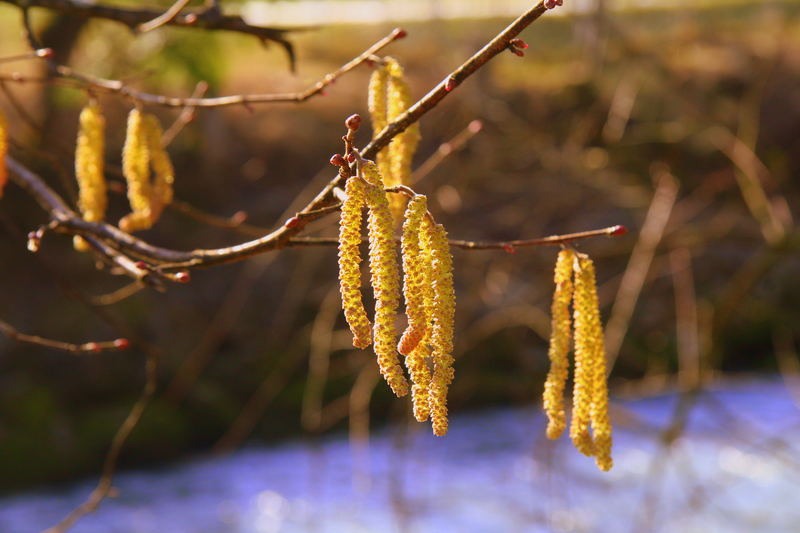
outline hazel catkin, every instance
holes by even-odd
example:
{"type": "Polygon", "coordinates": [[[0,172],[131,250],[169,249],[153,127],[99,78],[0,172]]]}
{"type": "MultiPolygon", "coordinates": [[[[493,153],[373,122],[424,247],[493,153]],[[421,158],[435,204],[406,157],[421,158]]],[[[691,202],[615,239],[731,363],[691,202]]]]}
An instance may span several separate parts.
{"type": "MultiPolygon", "coordinates": [[[[408,385],[401,367],[396,349],[396,331],[395,322],[400,295],[400,278],[394,240],[394,226],[386,194],[381,186],[371,184],[367,188],[366,196],[369,209],[368,224],[369,253],[371,277],[375,298],[375,312],[373,334],[373,343],[381,373],[397,397],[408,394],[408,385]]],[[[375,166],[371,161],[361,166],[361,174],[366,180],[365,169],[368,175],[375,166]]],[[[372,174],[371,178],[379,180],[381,176],[372,174]]]]}
{"type": "Polygon", "coordinates": [[[589,386],[591,402],[589,410],[593,441],[593,453],[597,465],[601,470],[608,471],[613,465],[611,456],[612,438],[612,429],[608,412],[608,395],[606,375],[606,360],[603,331],[599,311],[594,263],[587,255],[579,254],[578,259],[579,270],[575,276],[575,312],[576,360],[579,339],[582,345],[581,349],[585,351],[584,360],[590,361],[586,377],[590,382],[589,386]]]}
{"type": "Polygon", "coordinates": [[[427,319],[424,304],[425,292],[430,290],[425,270],[426,266],[420,252],[420,228],[423,218],[427,212],[427,198],[422,195],[416,195],[408,204],[405,214],[401,244],[401,251],[403,263],[404,279],[403,289],[408,320],[408,327],[402,335],[398,347],[399,354],[407,355],[419,344],[427,329],[427,319]]]}
{"type": "Polygon", "coordinates": [[[431,266],[431,256],[429,248],[421,245],[421,226],[427,212],[426,196],[416,195],[409,203],[406,211],[401,244],[404,274],[404,292],[408,325],[398,345],[398,351],[405,356],[405,362],[412,384],[412,399],[414,418],[421,422],[428,419],[430,414],[429,391],[431,376],[427,361],[431,354],[430,341],[430,325],[433,309],[433,293],[430,276],[431,266]]]}
{"type": "MultiPolygon", "coordinates": [[[[405,185],[410,184],[411,168],[412,160],[420,140],[419,124],[415,122],[391,140],[388,148],[389,170],[386,186],[405,185]]],[[[402,68],[395,58],[387,57],[385,61],[388,75],[387,94],[387,122],[392,122],[408,110],[412,102],[408,85],[402,68]]],[[[391,198],[391,202],[393,213],[397,218],[401,217],[405,206],[405,197],[397,195],[391,198]]]]}
{"type": "MultiPolygon", "coordinates": [[[[79,118],[79,129],[76,143],[75,162],[75,173],[79,188],[79,196],[78,205],[83,218],[88,221],[95,222],[104,220],[107,204],[106,184],[104,174],[104,138],[105,122],[100,108],[96,102],[91,102],[81,110],[79,118]]],[[[73,240],[74,248],[80,251],[85,251],[89,249],[88,243],[81,236],[75,236],[73,240]]]]}
{"type": "Polygon", "coordinates": [[[150,153],[143,112],[135,108],[130,111],[128,116],[125,140],[122,153],[123,173],[127,183],[127,193],[132,213],[120,220],[119,226],[124,231],[130,232],[149,228],[152,224],[152,214],[150,176],[150,153]]]}
{"type": "Polygon", "coordinates": [[[168,153],[163,146],[162,136],[163,132],[157,117],[148,113],[144,118],[144,124],[151,165],[154,173],[154,177],[151,187],[151,217],[153,223],[158,219],[164,208],[172,202],[173,196],[174,168],[168,153]]]}
{"type": "Polygon", "coordinates": [[[548,423],[546,434],[549,439],[557,439],[563,432],[566,426],[566,415],[564,405],[564,392],[569,370],[569,362],[568,357],[570,346],[571,329],[570,304],[573,294],[572,277],[573,273],[574,251],[570,249],[563,249],[558,255],[554,276],[555,288],[551,308],[551,330],[548,356],[550,361],[550,367],[544,387],[543,400],[543,406],[548,418],[548,423]]]}
{"type": "Polygon", "coordinates": [[[455,296],[452,273],[452,259],[445,229],[442,225],[435,225],[426,218],[423,222],[427,240],[426,245],[431,250],[431,275],[433,294],[431,340],[434,369],[430,384],[429,397],[430,414],[435,435],[442,436],[446,434],[448,429],[447,406],[447,393],[454,376],[453,361],[453,348],[455,296]]]}
{"type": "Polygon", "coordinates": [[[366,202],[366,190],[367,184],[356,178],[351,178],[344,187],[347,197],[342,204],[339,231],[339,277],[342,302],[345,317],[353,335],[353,345],[358,348],[364,348],[372,343],[372,327],[362,302],[360,265],[361,261],[360,249],[361,235],[362,210],[366,202]]]}

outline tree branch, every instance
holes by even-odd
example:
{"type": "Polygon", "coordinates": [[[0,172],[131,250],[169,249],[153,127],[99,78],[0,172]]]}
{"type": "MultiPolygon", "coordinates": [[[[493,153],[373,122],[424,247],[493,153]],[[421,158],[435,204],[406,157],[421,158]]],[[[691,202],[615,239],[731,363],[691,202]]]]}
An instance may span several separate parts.
{"type": "MultiPolygon", "coordinates": [[[[295,61],[293,45],[286,39],[286,34],[295,30],[249,25],[240,16],[220,14],[219,10],[209,7],[178,14],[163,24],[209,30],[221,30],[241,33],[255,36],[264,42],[269,41],[277,43],[286,51],[293,70],[295,61]]],[[[22,9],[40,7],[86,18],[100,18],[120,22],[133,30],[163,15],[160,10],[141,8],[127,8],[101,5],[85,0],[0,0],[2,2],[17,6],[22,9]]]]}

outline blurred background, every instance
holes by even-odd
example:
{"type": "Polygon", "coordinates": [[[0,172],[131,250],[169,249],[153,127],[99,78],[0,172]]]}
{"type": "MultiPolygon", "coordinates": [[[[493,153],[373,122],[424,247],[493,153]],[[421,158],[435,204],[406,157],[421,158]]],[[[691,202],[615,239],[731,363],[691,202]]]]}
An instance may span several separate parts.
{"type": "MultiPolygon", "coordinates": [[[[450,393],[451,435],[435,440],[380,380],[370,352],[354,350],[340,310],[335,247],[291,249],[192,273],[191,284],[170,286],[166,293],[129,290],[127,278],[97,270],[90,255],[73,252],[71,238],[48,235],[37,255],[26,251],[26,235],[47,217],[22,190],[10,184],[0,205],[0,317],[24,332],[74,342],[129,337],[132,350],[77,356],[0,338],[0,528],[12,533],[49,527],[85,498],[100,472],[112,438],[143,390],[145,359],[158,360],[157,391],[120,455],[119,497],[74,527],[78,531],[440,531],[447,527],[467,531],[795,531],[800,515],[791,493],[800,481],[800,358],[800,236],[795,224],[800,186],[800,2],[568,1],[520,34],[530,46],[523,57],[502,53],[422,119],[415,186],[454,239],[522,239],[625,224],[628,235],[578,243],[595,261],[611,372],[612,418],[616,430],[615,469],[604,475],[564,440],[547,443],[539,405],[546,372],[552,273],[557,248],[524,248],[515,252],[454,250],[457,307],[456,378],[450,393]]],[[[223,2],[255,24],[315,27],[290,35],[298,56],[294,74],[283,51],[247,36],[166,27],[137,37],[117,23],[32,10],[32,25],[59,60],[82,72],[124,81],[147,92],[186,96],[206,81],[209,95],[301,91],[401,24],[409,36],[384,50],[404,64],[413,96],[419,98],[530,5],[522,1],[400,2],[223,2]]],[[[169,146],[176,168],[176,202],[143,238],[157,245],[184,250],[231,245],[264,234],[291,215],[332,176],[329,155],[342,150],[343,119],[356,111],[366,118],[366,88],[371,69],[364,65],[303,105],[283,104],[201,110],[169,146]]],[[[72,87],[4,82],[0,104],[9,121],[12,151],[66,197],[74,200],[73,155],[77,118],[87,94],[72,87]]],[[[128,101],[101,94],[107,125],[107,162],[111,191],[109,221],[128,213],[119,167],[128,101]]],[[[0,3],[0,58],[27,50],[18,10],[0,3]]],[[[335,236],[337,216],[333,214],[311,226],[307,235],[335,236]]],[[[1,73],[44,74],[41,63],[0,64],[1,73]]],[[[166,126],[180,110],[152,108],[166,126]]],[[[372,132],[362,126],[357,143],[365,146],[372,132]]]]}

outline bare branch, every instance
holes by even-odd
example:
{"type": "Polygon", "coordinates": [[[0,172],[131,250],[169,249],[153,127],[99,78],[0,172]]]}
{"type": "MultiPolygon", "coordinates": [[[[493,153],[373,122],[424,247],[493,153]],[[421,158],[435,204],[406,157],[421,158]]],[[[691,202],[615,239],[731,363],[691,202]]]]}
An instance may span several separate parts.
{"type": "Polygon", "coordinates": [[[112,341],[95,341],[78,344],[55,340],[19,332],[15,327],[3,320],[0,320],[0,331],[9,338],[18,341],[56,349],[76,354],[89,353],[98,353],[108,350],[120,351],[128,348],[130,344],[128,340],[124,338],[119,338],[112,341]]]}
{"type": "MultiPolygon", "coordinates": [[[[287,40],[286,35],[294,30],[250,25],[239,16],[221,14],[218,9],[203,8],[174,16],[164,24],[208,30],[221,30],[241,33],[254,36],[265,42],[272,41],[282,46],[288,55],[292,66],[294,66],[294,52],[292,44],[287,40]]],[[[69,14],[87,18],[101,18],[115,21],[134,29],[163,15],[160,10],[140,8],[127,8],[101,5],[83,0],[0,0],[2,2],[17,6],[24,10],[34,7],[46,8],[69,14]]]]}

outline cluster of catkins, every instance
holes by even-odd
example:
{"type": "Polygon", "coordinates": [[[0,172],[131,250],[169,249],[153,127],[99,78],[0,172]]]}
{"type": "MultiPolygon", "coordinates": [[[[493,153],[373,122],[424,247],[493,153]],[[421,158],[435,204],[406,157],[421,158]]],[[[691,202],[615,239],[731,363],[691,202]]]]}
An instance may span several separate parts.
{"type": "MultiPolygon", "coordinates": [[[[127,184],[129,201],[133,212],[120,219],[119,228],[128,232],[150,228],[158,219],[165,206],[172,201],[173,194],[174,170],[168,154],[162,144],[162,129],[156,117],[134,108],[128,115],[126,137],[122,155],[123,171],[127,184]],[[154,172],[154,179],[149,178],[151,166],[154,172]]],[[[105,122],[99,105],[94,100],[84,107],[80,114],[75,157],[75,172],[79,187],[79,208],[84,220],[95,222],[104,220],[107,203],[107,196],[104,172],[104,142],[105,122]]],[[[75,250],[85,251],[89,246],[79,235],[74,238],[75,250]]]]}
{"type": "MultiPolygon", "coordinates": [[[[371,117],[373,132],[377,135],[389,123],[395,120],[406,111],[411,104],[411,98],[409,88],[404,77],[403,69],[394,58],[385,57],[374,71],[370,79],[368,90],[368,107],[371,117]]],[[[411,173],[412,159],[420,140],[419,125],[415,123],[392,139],[389,145],[378,153],[376,161],[387,187],[408,184],[411,173]]],[[[393,195],[389,200],[392,213],[396,222],[400,221],[404,212],[406,199],[403,195],[393,195]]]]}
{"type": "Polygon", "coordinates": [[[576,448],[585,455],[595,457],[596,464],[601,470],[608,471],[612,466],[611,450],[612,444],[612,429],[608,412],[608,397],[604,340],[597,295],[594,264],[590,258],[571,249],[565,249],[560,252],[556,263],[554,280],[556,285],[551,308],[552,322],[549,355],[551,365],[544,388],[543,405],[549,421],[546,432],[548,438],[557,439],[566,428],[566,416],[564,404],[564,390],[568,376],[571,333],[574,328],[574,354],[575,362],[572,418],[570,428],[570,436],[576,448]],[[570,313],[571,302],[573,307],[572,320],[570,313]]]}
{"type": "Polygon", "coordinates": [[[341,210],[339,241],[339,275],[344,314],[352,332],[354,347],[365,348],[372,343],[381,373],[397,397],[409,394],[409,385],[401,365],[398,353],[404,356],[410,379],[414,416],[419,422],[431,418],[434,434],[441,436],[446,434],[448,427],[446,398],[449,385],[453,378],[453,347],[455,296],[452,273],[452,261],[446,231],[442,225],[434,223],[428,215],[426,196],[414,194],[405,210],[401,244],[403,277],[401,281],[394,234],[394,225],[383,179],[377,165],[369,160],[360,165],[358,175],[347,180],[345,189],[346,197],[341,210]],[[361,297],[360,249],[362,210],[368,208],[369,261],[375,300],[374,327],[370,322],[361,297]],[[401,282],[409,325],[397,343],[396,321],[401,295],[401,282]]]}

